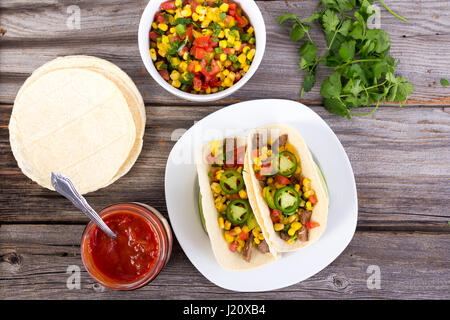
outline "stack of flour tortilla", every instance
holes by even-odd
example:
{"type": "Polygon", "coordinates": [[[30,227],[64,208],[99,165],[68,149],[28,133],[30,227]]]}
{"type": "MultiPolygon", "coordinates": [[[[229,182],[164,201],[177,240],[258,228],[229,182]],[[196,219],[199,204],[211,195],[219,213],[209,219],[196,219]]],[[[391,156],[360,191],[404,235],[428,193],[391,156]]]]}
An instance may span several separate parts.
{"type": "Polygon", "coordinates": [[[9,126],[11,148],[22,172],[31,179],[46,188],[53,189],[50,180],[51,172],[59,172],[69,177],[82,194],[94,191],[109,185],[127,173],[131,168],[141,152],[146,118],[145,109],[142,97],[135,85],[128,75],[115,65],[105,60],[88,56],[67,56],[50,61],[33,72],[20,89],[15,100],[9,126]]]}

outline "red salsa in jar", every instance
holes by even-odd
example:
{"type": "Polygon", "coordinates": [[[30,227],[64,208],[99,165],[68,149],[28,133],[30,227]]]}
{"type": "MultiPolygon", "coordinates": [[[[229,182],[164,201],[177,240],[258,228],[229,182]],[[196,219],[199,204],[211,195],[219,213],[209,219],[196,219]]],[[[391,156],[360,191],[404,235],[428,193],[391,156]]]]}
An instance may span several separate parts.
{"type": "Polygon", "coordinates": [[[117,236],[115,239],[109,238],[96,224],[90,223],[83,234],[81,250],[84,265],[93,278],[103,285],[112,289],[127,290],[134,289],[146,284],[156,277],[169,258],[172,245],[172,236],[167,222],[154,208],[136,203],[122,204],[109,207],[99,212],[102,219],[117,236]]]}
{"type": "Polygon", "coordinates": [[[107,217],[103,220],[118,237],[113,239],[106,235],[102,230],[97,227],[94,230],[89,242],[89,249],[94,264],[101,273],[118,282],[123,282],[128,283],[134,281],[149,271],[155,263],[158,255],[159,244],[154,231],[147,221],[137,215],[127,212],[119,212],[107,217]]]}

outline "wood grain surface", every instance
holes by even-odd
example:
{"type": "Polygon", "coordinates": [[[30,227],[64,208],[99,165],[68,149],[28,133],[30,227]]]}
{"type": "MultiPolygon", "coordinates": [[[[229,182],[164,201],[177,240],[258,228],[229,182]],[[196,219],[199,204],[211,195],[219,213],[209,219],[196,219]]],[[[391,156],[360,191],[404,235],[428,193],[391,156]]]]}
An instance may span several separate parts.
{"type": "MultiPolygon", "coordinates": [[[[301,16],[308,16],[318,1],[257,1],[265,20],[268,39],[264,58],[259,69],[250,81],[236,93],[226,99],[202,105],[181,100],[164,91],[147,73],[140,58],[137,45],[137,32],[140,16],[148,0],[43,0],[6,0],[0,2],[0,299],[321,299],[450,299],[450,225],[450,87],[443,88],[438,81],[442,77],[450,79],[450,1],[429,0],[421,1],[393,0],[385,1],[393,10],[408,18],[408,23],[398,20],[382,9],[381,26],[390,34],[392,42],[391,54],[402,61],[397,71],[414,83],[415,92],[405,106],[383,105],[372,115],[348,120],[328,113],[322,106],[318,86],[305,96],[302,102],[308,105],[326,121],[341,141],[350,159],[357,183],[359,210],[357,231],[348,248],[328,267],[308,280],[277,291],[252,294],[236,293],[221,289],[208,281],[191,264],[176,241],[170,262],[152,284],[133,292],[114,292],[98,286],[88,275],[82,265],[79,252],[80,238],[87,220],[59,195],[38,186],[22,174],[10,150],[8,124],[16,93],[24,81],[35,68],[58,56],[78,54],[94,55],[109,60],[125,70],[137,84],[146,101],[147,121],[143,150],[132,171],[111,186],[87,195],[88,201],[97,209],[116,202],[140,201],[154,206],[167,216],[163,185],[166,160],[176,140],[174,135],[192,126],[195,122],[231,103],[246,100],[268,98],[298,99],[302,73],[296,70],[298,65],[297,44],[290,42],[287,28],[278,25],[274,18],[286,12],[294,12],[301,16]],[[81,30],[69,30],[66,25],[67,7],[74,4],[81,8],[81,30]],[[66,289],[68,265],[80,266],[82,278],[80,291],[66,289]],[[367,268],[373,265],[379,266],[381,273],[381,290],[369,290],[367,268]]],[[[312,30],[314,38],[324,38],[316,28],[312,30]]],[[[326,76],[327,70],[320,69],[319,82],[326,76]]]]}

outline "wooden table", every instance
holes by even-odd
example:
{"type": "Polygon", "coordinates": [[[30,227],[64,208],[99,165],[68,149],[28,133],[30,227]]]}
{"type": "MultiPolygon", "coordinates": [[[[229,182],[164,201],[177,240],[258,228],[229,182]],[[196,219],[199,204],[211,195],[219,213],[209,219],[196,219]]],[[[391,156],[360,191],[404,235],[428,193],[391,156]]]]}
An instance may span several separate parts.
{"type": "MultiPolygon", "coordinates": [[[[97,287],[82,266],[79,248],[80,236],[88,220],[73,208],[69,202],[55,193],[42,188],[25,177],[18,168],[9,146],[8,124],[13,102],[18,89],[34,69],[57,56],[80,54],[94,55],[111,61],[121,67],[133,78],[144,97],[147,107],[147,124],[143,151],[131,172],[109,187],[86,196],[94,208],[101,208],[114,202],[139,201],[153,205],[167,215],[163,187],[165,162],[174,143],[170,136],[176,128],[189,128],[196,121],[226,105],[243,100],[266,98],[283,98],[298,100],[302,74],[296,70],[299,59],[296,52],[299,46],[290,42],[287,28],[279,26],[274,19],[286,11],[305,16],[312,12],[317,1],[257,1],[266,22],[268,43],[261,66],[251,80],[237,93],[221,101],[201,105],[177,99],[158,86],[145,70],[138,51],[137,36],[138,22],[148,0],[27,0],[3,0],[0,5],[0,151],[0,299],[162,299],[199,298],[236,299],[247,298],[278,299],[443,298],[450,299],[450,211],[450,87],[444,88],[438,83],[441,77],[450,78],[450,1],[434,0],[415,1],[405,0],[386,0],[392,9],[409,19],[409,24],[398,20],[382,9],[381,23],[392,39],[391,55],[402,60],[397,72],[405,76],[414,84],[415,92],[403,108],[393,105],[383,105],[374,115],[349,120],[330,114],[323,109],[317,86],[301,100],[324,118],[342,142],[352,163],[358,188],[359,216],[356,234],[348,247],[333,263],[310,279],[284,289],[266,293],[245,294],[226,291],[209,282],[192,266],[176,241],[171,260],[156,280],[150,285],[132,292],[114,292],[97,287]],[[81,10],[81,29],[69,30],[66,24],[68,6],[76,4],[81,10]],[[70,290],[66,287],[68,265],[81,267],[81,288],[70,290]],[[368,289],[367,282],[374,264],[380,267],[382,289],[368,289]]],[[[315,38],[322,38],[318,30],[312,30],[315,38]]],[[[319,72],[321,80],[326,73],[323,68],[319,72]]]]}

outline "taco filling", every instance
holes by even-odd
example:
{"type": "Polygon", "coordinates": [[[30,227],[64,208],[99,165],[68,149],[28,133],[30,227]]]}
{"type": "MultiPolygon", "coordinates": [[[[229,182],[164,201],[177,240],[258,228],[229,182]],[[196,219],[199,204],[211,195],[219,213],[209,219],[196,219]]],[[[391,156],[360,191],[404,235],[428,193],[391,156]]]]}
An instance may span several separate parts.
{"type": "Polygon", "coordinates": [[[304,242],[309,241],[309,230],[319,226],[318,222],[311,221],[312,212],[314,208],[318,203],[318,199],[315,192],[311,187],[311,180],[302,175],[301,163],[300,158],[296,150],[289,142],[289,138],[287,134],[281,135],[274,139],[268,139],[264,135],[257,133],[252,136],[252,148],[250,156],[253,168],[256,178],[261,186],[262,192],[262,196],[269,208],[274,231],[288,244],[293,244],[299,241],[304,242]]]}
{"type": "Polygon", "coordinates": [[[242,174],[244,163],[246,148],[245,146],[237,146],[237,139],[225,139],[224,141],[218,140],[210,142],[211,152],[207,157],[210,168],[208,173],[210,186],[213,195],[215,207],[218,214],[217,221],[230,251],[240,254],[245,261],[250,262],[252,254],[252,250],[257,250],[262,253],[269,253],[269,248],[265,240],[260,227],[254,215],[251,207],[248,201],[247,191],[242,174]]]}

